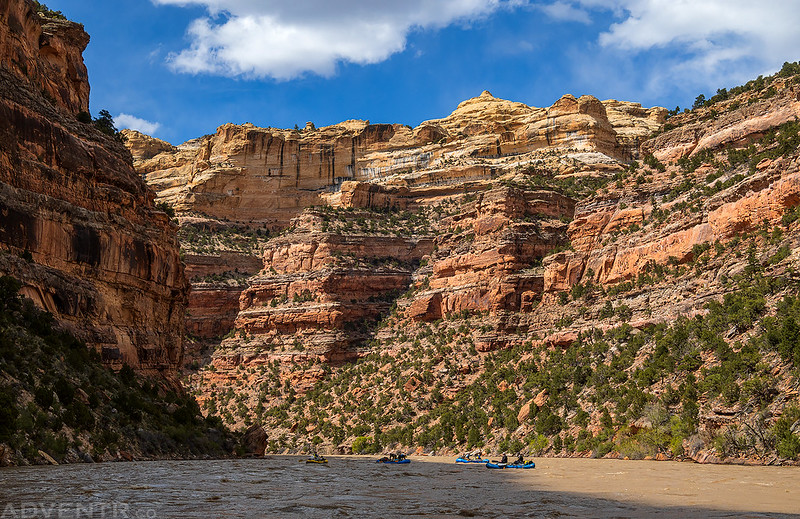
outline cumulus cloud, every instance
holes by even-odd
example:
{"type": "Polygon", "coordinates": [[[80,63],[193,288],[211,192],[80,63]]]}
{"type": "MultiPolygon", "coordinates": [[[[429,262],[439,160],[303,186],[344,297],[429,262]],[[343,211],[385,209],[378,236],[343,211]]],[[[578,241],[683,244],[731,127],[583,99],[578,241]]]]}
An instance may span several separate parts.
{"type": "Polygon", "coordinates": [[[114,118],[115,125],[120,129],[129,129],[136,130],[149,135],[153,135],[161,126],[161,124],[157,122],[151,122],[125,113],[121,113],[114,118]]]}
{"type": "Polygon", "coordinates": [[[620,21],[611,25],[599,36],[599,43],[605,48],[637,53],[658,49],[674,49],[686,55],[674,69],[687,77],[698,74],[702,77],[739,71],[745,75],[772,70],[783,62],[796,60],[800,41],[800,31],[797,27],[800,20],[800,2],[783,0],[576,0],[575,5],[587,9],[613,10],[620,21]]]}
{"type": "MultiPolygon", "coordinates": [[[[785,61],[795,61],[800,43],[800,0],[374,0],[150,0],[157,5],[201,6],[207,15],[193,21],[187,29],[188,45],[185,49],[169,54],[168,61],[174,70],[187,73],[288,80],[310,74],[332,77],[340,63],[375,64],[405,49],[409,32],[422,29],[434,29],[485,18],[502,9],[526,8],[521,13],[536,12],[555,21],[585,24],[592,44],[584,48],[584,59],[594,63],[637,63],[636,75],[643,83],[642,88],[657,89],[663,85],[682,85],[687,89],[742,81],[777,69],[785,61]]],[[[532,54],[542,47],[535,40],[527,38],[532,54]]]]}
{"type": "Polygon", "coordinates": [[[309,73],[330,77],[339,62],[371,64],[380,62],[405,49],[407,34],[417,28],[439,28],[461,21],[468,21],[484,17],[501,8],[523,4],[526,0],[293,0],[152,0],[155,4],[202,5],[208,10],[209,16],[194,21],[187,30],[191,47],[170,55],[171,66],[182,72],[251,77],[269,77],[280,80],[288,80],[309,73]]]}

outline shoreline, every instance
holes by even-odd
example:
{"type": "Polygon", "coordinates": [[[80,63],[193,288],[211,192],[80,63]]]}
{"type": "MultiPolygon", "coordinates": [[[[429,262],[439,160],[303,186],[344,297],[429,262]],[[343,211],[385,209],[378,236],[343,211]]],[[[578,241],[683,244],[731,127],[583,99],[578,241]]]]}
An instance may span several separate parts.
{"type": "MultiPolygon", "coordinates": [[[[717,466],[770,467],[800,467],[800,461],[775,459],[764,460],[749,458],[720,458],[710,454],[696,459],[688,457],[678,459],[672,458],[652,458],[634,459],[618,457],[611,455],[600,458],[593,458],[589,455],[557,456],[526,456],[526,459],[541,460],[603,460],[625,462],[648,462],[717,466]]],[[[74,461],[48,462],[45,458],[42,463],[32,463],[15,465],[0,463],[0,469],[7,468],[33,466],[48,466],[142,462],[167,461],[216,461],[250,459],[268,459],[272,457],[305,457],[311,454],[297,453],[271,453],[238,455],[234,454],[217,456],[210,455],[186,456],[138,457],[126,451],[121,451],[116,458],[104,460],[97,460],[87,461],[80,459],[74,461]]],[[[405,455],[410,459],[419,461],[444,462],[454,462],[459,455],[455,453],[446,455],[410,454],[405,455]]],[[[378,459],[387,453],[371,454],[337,454],[319,453],[329,458],[351,458],[378,459]]],[[[490,458],[500,458],[500,454],[484,456],[490,458]]]]}

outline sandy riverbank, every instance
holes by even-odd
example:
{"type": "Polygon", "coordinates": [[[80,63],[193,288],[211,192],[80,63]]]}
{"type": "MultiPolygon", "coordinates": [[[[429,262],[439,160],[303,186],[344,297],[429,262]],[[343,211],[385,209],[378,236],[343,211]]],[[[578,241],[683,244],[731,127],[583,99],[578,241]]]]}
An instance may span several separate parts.
{"type": "MultiPolygon", "coordinates": [[[[497,477],[512,478],[517,483],[533,490],[563,493],[574,493],[586,496],[655,507],[692,507],[763,513],[800,514],[800,467],[716,465],[704,465],[686,462],[668,462],[573,458],[533,458],[537,467],[532,470],[506,470],[497,477]]],[[[454,457],[411,457],[414,462],[453,464],[454,457]]],[[[486,470],[477,465],[465,466],[465,470],[486,470]]]]}

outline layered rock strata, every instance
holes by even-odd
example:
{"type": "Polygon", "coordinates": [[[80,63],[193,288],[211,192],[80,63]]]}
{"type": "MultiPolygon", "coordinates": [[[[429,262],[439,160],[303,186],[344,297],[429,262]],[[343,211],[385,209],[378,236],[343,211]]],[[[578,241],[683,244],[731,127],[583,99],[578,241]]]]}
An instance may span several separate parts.
{"type": "MultiPolygon", "coordinates": [[[[499,99],[486,92],[462,103],[447,118],[423,122],[419,127],[350,121],[318,129],[311,125],[293,130],[226,124],[214,134],[174,146],[136,132],[126,131],[127,144],[135,158],[137,169],[158,194],[158,198],[174,208],[183,227],[204,220],[213,226],[240,225],[253,229],[282,230],[307,207],[324,205],[375,210],[418,210],[447,198],[480,193],[503,175],[515,175],[523,168],[534,167],[542,171],[606,176],[620,168],[617,161],[635,153],[630,143],[654,130],[665,116],[662,108],[643,109],[639,104],[565,96],[546,110],[499,99]],[[556,148],[571,156],[567,161],[552,153],[556,148]]],[[[187,269],[198,294],[190,297],[189,331],[202,337],[215,333],[228,334],[234,290],[228,283],[216,284],[193,274],[209,263],[224,265],[224,247],[200,252],[185,240],[187,269]],[[200,323],[204,316],[222,313],[220,324],[210,326],[200,323]],[[202,306],[214,299],[217,288],[220,301],[227,301],[225,308],[202,306]]],[[[457,284],[469,285],[462,272],[470,266],[443,265],[433,277],[430,296],[447,311],[483,305],[487,297],[500,300],[515,287],[529,293],[523,306],[530,306],[530,294],[541,292],[541,276],[531,279],[523,277],[491,289],[495,295],[453,288],[457,284]],[[446,287],[443,278],[462,279],[446,287]]],[[[497,262],[501,273],[515,262],[514,257],[530,258],[532,249],[541,254],[542,247],[528,242],[514,230],[489,236],[479,228],[478,244],[502,238],[505,248],[492,252],[474,252],[475,257],[460,261],[497,262]]],[[[486,264],[480,268],[486,277],[499,274],[486,264]]],[[[270,259],[263,266],[271,269],[270,259]]],[[[221,270],[234,271],[231,265],[221,270]]]]}
{"type": "Polygon", "coordinates": [[[225,219],[283,229],[305,207],[321,204],[347,180],[378,183],[399,188],[487,180],[510,166],[509,160],[522,165],[538,157],[537,152],[556,149],[600,153],[615,159],[625,159],[635,152],[630,143],[651,133],[663,121],[666,111],[660,108],[643,109],[640,105],[613,101],[602,102],[590,96],[565,96],[546,109],[498,99],[487,92],[463,103],[447,118],[427,121],[416,128],[395,124],[371,124],[367,121],[350,121],[318,129],[309,126],[299,131],[230,124],[221,126],[215,134],[190,141],[171,149],[163,142],[126,132],[139,170],[162,199],[180,212],[195,211],[217,219],[225,219]]]}
{"type": "Polygon", "coordinates": [[[115,139],[102,134],[91,125],[77,121],[76,113],[87,110],[89,86],[81,54],[89,39],[78,24],[40,17],[27,0],[3,2],[0,29],[0,53],[13,59],[4,60],[0,75],[0,244],[0,272],[18,277],[24,284],[23,292],[100,353],[107,364],[119,368],[124,362],[138,369],[172,373],[181,361],[183,321],[187,287],[175,237],[176,227],[163,212],[155,210],[152,195],[134,170],[129,152],[115,139]]]}
{"type": "MultiPolygon", "coordinates": [[[[412,274],[422,257],[433,251],[433,240],[424,236],[403,237],[356,231],[345,235],[327,228],[324,219],[330,215],[311,211],[296,219],[291,232],[268,242],[263,253],[264,270],[248,280],[248,287],[242,294],[235,329],[239,336],[222,342],[221,356],[227,348],[264,351],[266,357],[308,357],[334,363],[359,357],[358,345],[369,338],[369,331],[379,317],[387,313],[395,299],[409,288],[412,274]]],[[[371,213],[346,212],[344,222],[376,217],[371,213]]]]}
{"type": "Polygon", "coordinates": [[[800,180],[797,161],[793,156],[765,159],[751,165],[729,166],[729,150],[743,150],[783,124],[794,121],[800,114],[800,104],[792,87],[787,84],[775,95],[739,108],[735,105],[710,123],[701,121],[708,115],[682,116],[685,123],[646,142],[643,147],[647,152],[672,162],[672,167],[663,172],[649,170],[654,179],[645,185],[600,195],[579,203],[568,232],[574,251],[565,252],[548,259],[545,274],[545,293],[556,294],[582,282],[610,285],[632,280],[654,265],[681,265],[696,259],[698,251],[717,243],[721,244],[749,232],[778,225],[786,213],[800,203],[800,180]],[[707,153],[690,168],[690,160],[699,153],[707,153]],[[697,197],[700,192],[711,193],[701,198],[697,197]],[[683,172],[679,178],[675,170],[683,172]]]}

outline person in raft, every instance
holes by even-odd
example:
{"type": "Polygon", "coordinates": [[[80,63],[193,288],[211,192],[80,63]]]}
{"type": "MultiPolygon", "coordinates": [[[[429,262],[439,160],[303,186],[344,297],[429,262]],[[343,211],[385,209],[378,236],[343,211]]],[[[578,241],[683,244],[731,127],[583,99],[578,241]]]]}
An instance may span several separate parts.
{"type": "Polygon", "coordinates": [[[514,462],[514,464],[519,465],[524,465],[525,463],[524,458],[522,453],[520,452],[518,455],[517,459],[514,462]]]}
{"type": "Polygon", "coordinates": [[[506,453],[503,453],[502,457],[500,461],[500,464],[507,464],[508,462],[508,458],[506,453]]]}
{"type": "Polygon", "coordinates": [[[462,457],[463,459],[470,460],[474,458],[475,459],[481,459],[482,452],[480,449],[473,451],[467,451],[462,457]]]}
{"type": "Polygon", "coordinates": [[[316,451],[313,451],[313,455],[311,459],[315,461],[325,461],[325,460],[324,456],[320,456],[316,451]]]}

